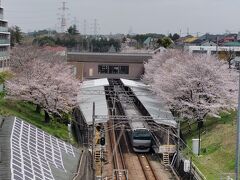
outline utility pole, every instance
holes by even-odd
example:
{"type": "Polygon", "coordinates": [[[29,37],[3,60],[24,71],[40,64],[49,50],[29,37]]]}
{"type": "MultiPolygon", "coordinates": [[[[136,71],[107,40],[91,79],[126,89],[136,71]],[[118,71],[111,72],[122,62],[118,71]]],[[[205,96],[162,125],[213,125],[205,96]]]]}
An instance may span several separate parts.
{"type": "Polygon", "coordinates": [[[239,75],[239,87],[238,102],[238,109],[237,124],[237,132],[236,147],[236,155],[235,160],[236,158],[235,167],[235,177],[236,175],[235,179],[238,180],[239,178],[239,163],[240,155],[239,151],[240,141],[240,72],[239,75]]]}
{"type": "Polygon", "coordinates": [[[180,125],[180,118],[178,121],[178,133],[177,131],[178,135],[177,149],[177,167],[179,167],[180,163],[180,130],[181,132],[180,125]]]}
{"type": "Polygon", "coordinates": [[[104,153],[103,155],[104,148],[103,150],[105,143],[105,133],[104,135],[105,132],[103,126],[102,124],[101,130],[100,134],[101,132],[100,147],[100,154],[101,168],[101,180],[103,180],[103,167],[104,153]],[[104,139],[104,143],[103,141],[104,139]]]}
{"type": "Polygon", "coordinates": [[[187,28],[187,35],[191,34],[189,32],[189,28],[187,28]]]}
{"type": "Polygon", "coordinates": [[[93,176],[93,180],[95,180],[95,102],[93,102],[93,111],[92,122],[93,120],[92,125],[92,162],[93,176]]]}
{"type": "Polygon", "coordinates": [[[70,9],[66,7],[66,3],[68,2],[63,1],[62,3],[62,7],[59,8],[60,12],[61,10],[60,19],[60,30],[63,34],[66,30],[67,24],[66,12],[70,9]]]}

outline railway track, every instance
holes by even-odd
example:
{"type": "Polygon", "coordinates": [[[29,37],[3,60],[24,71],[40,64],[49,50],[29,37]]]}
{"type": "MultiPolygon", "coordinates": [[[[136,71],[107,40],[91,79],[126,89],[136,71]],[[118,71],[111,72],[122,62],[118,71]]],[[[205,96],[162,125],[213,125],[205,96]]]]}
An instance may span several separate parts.
{"type": "MultiPolygon", "coordinates": [[[[111,147],[113,153],[112,156],[113,160],[112,160],[114,168],[119,171],[115,171],[115,179],[128,180],[128,176],[130,180],[158,180],[167,179],[162,174],[158,172],[160,169],[155,167],[153,162],[152,164],[148,158],[149,154],[139,154],[134,152],[132,148],[132,144],[124,127],[119,130],[114,128],[114,122],[110,121],[108,124],[110,130],[109,135],[111,147]],[[126,171],[121,171],[122,170],[128,170],[126,171]]],[[[115,107],[116,109],[115,114],[122,114],[121,107],[119,110],[117,106],[113,106],[116,99],[124,102],[129,98],[127,93],[120,94],[116,95],[109,96],[110,107],[115,107]]],[[[121,86],[121,83],[113,80],[111,83],[113,88],[111,89],[124,91],[121,86]]],[[[127,102],[131,104],[134,106],[133,102],[127,102]]],[[[137,110],[136,108],[136,113],[141,113],[137,110]]]]}
{"type": "MultiPolygon", "coordinates": [[[[124,132],[124,133],[121,140],[122,140],[121,143],[122,146],[120,147],[125,147],[126,153],[131,154],[133,158],[134,156],[138,158],[134,158],[137,159],[138,159],[139,163],[135,162],[135,165],[139,164],[142,167],[138,169],[141,169],[143,173],[146,180],[160,180],[155,173],[153,168],[148,158],[147,159],[147,154],[137,154],[132,151],[132,147],[128,147],[132,144],[129,142],[129,138],[126,136],[126,132],[124,132]]],[[[130,160],[129,158],[128,160],[130,160]]]]}
{"type": "Polygon", "coordinates": [[[147,180],[160,180],[156,175],[148,159],[146,154],[139,154],[137,155],[142,168],[145,176],[147,180]]]}
{"type": "Polygon", "coordinates": [[[108,131],[109,133],[110,141],[112,152],[112,161],[114,165],[114,179],[121,180],[127,180],[128,178],[127,172],[126,171],[126,167],[123,156],[121,149],[119,146],[120,137],[119,135],[117,140],[116,135],[116,134],[113,121],[109,121],[108,124],[108,126],[110,130],[108,131]]]}

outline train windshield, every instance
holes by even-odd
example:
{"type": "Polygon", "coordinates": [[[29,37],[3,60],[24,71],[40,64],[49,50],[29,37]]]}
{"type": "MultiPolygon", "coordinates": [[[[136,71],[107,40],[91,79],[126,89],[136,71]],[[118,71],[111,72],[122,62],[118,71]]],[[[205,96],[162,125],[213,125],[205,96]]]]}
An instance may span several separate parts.
{"type": "Polygon", "coordinates": [[[140,130],[135,130],[133,133],[133,139],[142,140],[150,140],[151,138],[151,134],[148,130],[142,129],[138,129],[140,130]]]}

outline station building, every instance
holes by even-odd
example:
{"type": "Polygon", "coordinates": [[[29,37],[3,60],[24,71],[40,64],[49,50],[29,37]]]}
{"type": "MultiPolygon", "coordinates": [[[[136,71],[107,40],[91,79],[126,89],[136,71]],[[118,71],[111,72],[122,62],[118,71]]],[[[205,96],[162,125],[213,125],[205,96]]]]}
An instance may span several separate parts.
{"type": "Polygon", "coordinates": [[[117,78],[136,79],[140,79],[144,72],[144,63],[151,59],[152,54],[144,53],[87,53],[71,52],[67,52],[67,59],[68,63],[74,66],[74,72],[77,78],[81,80],[91,79],[106,78],[117,78]]]}

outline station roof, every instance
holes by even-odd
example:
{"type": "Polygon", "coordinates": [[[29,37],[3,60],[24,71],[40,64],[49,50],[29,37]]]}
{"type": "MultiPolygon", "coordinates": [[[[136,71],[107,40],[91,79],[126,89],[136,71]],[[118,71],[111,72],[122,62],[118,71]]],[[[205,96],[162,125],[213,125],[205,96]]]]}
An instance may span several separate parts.
{"type": "Polygon", "coordinates": [[[0,151],[0,179],[12,179],[16,180],[31,179],[44,179],[55,180],[53,179],[64,180],[72,179],[77,171],[80,157],[80,153],[78,149],[67,143],[53,136],[52,136],[38,128],[16,117],[12,117],[4,118],[0,117],[1,121],[0,132],[0,140],[1,144],[0,151]]]}
{"type": "MultiPolygon", "coordinates": [[[[94,80],[84,81],[81,87],[80,98],[80,102],[79,106],[82,113],[84,117],[87,124],[90,125],[92,124],[93,106],[93,102],[95,102],[95,113],[96,115],[100,115],[107,116],[108,114],[108,108],[106,99],[105,94],[105,86],[109,86],[109,83],[107,79],[105,78],[103,79],[98,79],[94,80]],[[92,91],[93,93],[90,92],[92,91]]],[[[107,119],[103,121],[105,122],[108,120],[107,119]]]]}
{"type": "Polygon", "coordinates": [[[152,58],[152,54],[148,53],[91,53],[73,52],[68,52],[67,55],[67,61],[70,62],[92,62],[97,63],[95,62],[108,63],[137,63],[137,64],[145,62],[152,58]]]}
{"type": "MultiPolygon", "coordinates": [[[[80,102],[79,106],[87,124],[90,125],[92,124],[93,106],[93,102],[95,102],[95,115],[99,115],[104,117],[108,116],[108,109],[107,102],[105,94],[105,86],[109,86],[109,81],[105,78],[106,79],[100,79],[84,81],[81,87],[80,98],[80,102]]],[[[139,81],[128,80],[126,79],[121,79],[122,83],[130,88],[143,105],[155,122],[159,124],[164,125],[175,127],[178,126],[172,114],[164,104],[160,101],[158,97],[152,93],[149,86],[139,81]]],[[[108,119],[102,118],[101,122],[107,122],[108,119]]]]}
{"type": "Polygon", "coordinates": [[[124,86],[128,86],[133,92],[136,96],[141,102],[150,115],[156,123],[163,125],[171,126],[173,127],[177,127],[177,124],[171,112],[165,106],[156,95],[153,94],[148,85],[146,85],[141,82],[123,79],[121,79],[121,80],[124,85],[124,86]]]}

